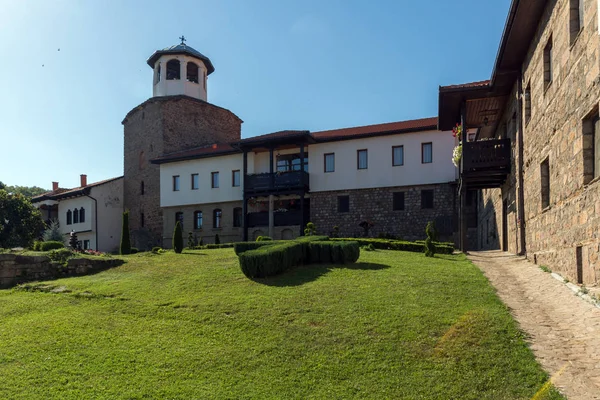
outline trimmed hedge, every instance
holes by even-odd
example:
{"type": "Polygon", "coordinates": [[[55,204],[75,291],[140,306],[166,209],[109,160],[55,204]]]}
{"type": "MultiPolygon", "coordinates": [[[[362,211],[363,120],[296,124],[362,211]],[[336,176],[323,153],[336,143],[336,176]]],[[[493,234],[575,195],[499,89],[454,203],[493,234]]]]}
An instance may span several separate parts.
{"type": "Polygon", "coordinates": [[[259,241],[272,241],[273,239],[271,237],[267,236],[258,236],[256,239],[257,243],[259,241]]]}
{"type": "Polygon", "coordinates": [[[236,251],[238,255],[242,271],[248,278],[262,278],[278,274],[293,267],[306,264],[317,263],[326,264],[330,263],[337,264],[355,263],[361,253],[357,242],[342,242],[316,241],[308,239],[303,240],[262,242],[250,242],[254,245],[261,243],[262,245],[253,249],[245,243],[236,243],[236,251]]]}
{"type": "MultiPolygon", "coordinates": [[[[331,241],[355,241],[361,246],[365,246],[372,244],[377,249],[391,250],[402,251],[417,252],[424,253],[424,242],[412,242],[392,240],[382,239],[360,238],[332,238],[331,241]]],[[[452,254],[454,251],[454,247],[443,244],[435,243],[436,253],[443,254],[452,254]]]]}
{"type": "Polygon", "coordinates": [[[247,242],[240,242],[234,243],[234,251],[238,256],[246,251],[255,250],[264,246],[271,246],[277,244],[290,242],[291,241],[277,240],[269,241],[247,242]]]}
{"type": "Polygon", "coordinates": [[[64,243],[57,241],[48,241],[44,242],[40,242],[39,245],[39,251],[47,251],[64,248],[64,243]]]}

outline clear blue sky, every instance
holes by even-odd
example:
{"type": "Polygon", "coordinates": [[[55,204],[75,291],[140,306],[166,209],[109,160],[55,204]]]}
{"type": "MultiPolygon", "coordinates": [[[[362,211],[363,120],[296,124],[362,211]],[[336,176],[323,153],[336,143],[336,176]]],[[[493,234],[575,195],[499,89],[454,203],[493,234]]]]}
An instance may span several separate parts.
{"type": "Polygon", "coordinates": [[[59,181],[62,187],[78,187],[80,173],[87,173],[89,183],[123,174],[123,129],[121,122],[127,112],[151,96],[152,71],[145,61],[154,51],[177,43],[183,33],[189,44],[210,58],[216,69],[208,81],[208,101],[231,110],[243,120],[243,138],[285,129],[307,129],[313,131],[437,116],[438,86],[486,79],[490,76],[510,1],[454,0],[409,1],[405,0],[237,0],[225,1],[41,0],[0,0],[0,89],[0,182],[49,188],[52,181],[59,181]]]}

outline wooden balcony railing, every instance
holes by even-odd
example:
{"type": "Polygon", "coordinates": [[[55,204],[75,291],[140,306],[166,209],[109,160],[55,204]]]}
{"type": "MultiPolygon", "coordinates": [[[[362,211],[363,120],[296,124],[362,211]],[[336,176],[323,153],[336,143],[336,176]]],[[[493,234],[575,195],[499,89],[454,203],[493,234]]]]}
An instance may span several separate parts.
{"type": "Polygon", "coordinates": [[[296,191],[302,190],[307,191],[309,190],[309,176],[307,172],[303,171],[292,171],[288,172],[274,173],[250,174],[245,176],[244,183],[244,190],[247,195],[256,195],[278,193],[296,191]]]}
{"type": "Polygon", "coordinates": [[[477,171],[489,169],[506,168],[510,169],[511,159],[511,144],[510,139],[501,139],[497,140],[489,140],[470,142],[466,142],[463,146],[463,155],[465,155],[463,162],[463,172],[477,171]]]}
{"type": "MultiPolygon", "coordinates": [[[[302,219],[302,214],[300,210],[292,210],[294,211],[280,212],[274,212],[274,226],[290,226],[299,225],[303,226],[305,223],[302,219]]],[[[269,216],[268,212],[257,212],[253,213],[248,213],[248,227],[264,227],[269,225],[269,216]]],[[[309,214],[308,210],[305,211],[305,217],[309,214]]]]}

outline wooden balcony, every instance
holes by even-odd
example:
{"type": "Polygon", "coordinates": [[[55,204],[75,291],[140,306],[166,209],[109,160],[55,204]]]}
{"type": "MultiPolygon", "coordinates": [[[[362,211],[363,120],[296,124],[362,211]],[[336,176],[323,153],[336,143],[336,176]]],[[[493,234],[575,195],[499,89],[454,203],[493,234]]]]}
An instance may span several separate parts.
{"type": "Polygon", "coordinates": [[[257,196],[275,194],[297,193],[301,191],[307,192],[309,189],[309,176],[307,172],[303,171],[289,171],[291,172],[273,173],[251,174],[246,175],[244,179],[244,193],[248,196],[257,196]]]}
{"type": "MultiPolygon", "coordinates": [[[[302,220],[302,214],[300,210],[292,210],[294,211],[280,212],[274,212],[274,226],[292,226],[297,225],[304,226],[306,222],[302,220]]],[[[265,227],[269,225],[269,212],[256,212],[248,214],[248,227],[265,227]]],[[[305,210],[305,216],[309,216],[309,211],[305,210]]]]}
{"type": "Polygon", "coordinates": [[[497,188],[503,185],[511,169],[511,144],[510,139],[501,139],[497,140],[488,140],[463,143],[463,155],[461,177],[469,189],[497,188]]]}

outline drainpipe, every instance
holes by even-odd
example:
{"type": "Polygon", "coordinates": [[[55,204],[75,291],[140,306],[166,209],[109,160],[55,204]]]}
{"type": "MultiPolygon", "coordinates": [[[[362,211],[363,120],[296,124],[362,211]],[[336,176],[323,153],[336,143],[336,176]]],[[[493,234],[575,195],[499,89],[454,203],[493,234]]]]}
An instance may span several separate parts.
{"type": "Polygon", "coordinates": [[[518,98],[517,121],[518,126],[517,135],[517,139],[518,161],[517,165],[518,199],[518,213],[520,244],[518,255],[526,255],[526,237],[524,203],[524,192],[523,163],[524,165],[523,156],[524,152],[523,147],[524,140],[523,101],[524,91],[523,93],[522,71],[517,78],[518,92],[517,96],[518,98]]]}
{"type": "Polygon", "coordinates": [[[98,251],[98,216],[97,203],[97,199],[96,199],[88,194],[85,195],[95,202],[94,212],[95,211],[94,219],[95,221],[95,250],[98,251]]]}

